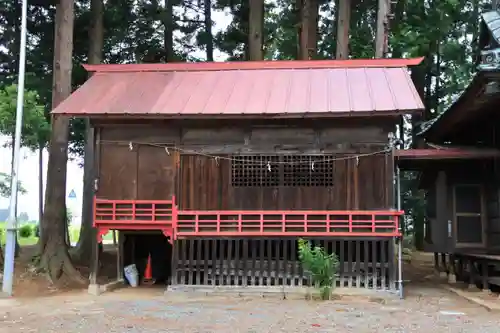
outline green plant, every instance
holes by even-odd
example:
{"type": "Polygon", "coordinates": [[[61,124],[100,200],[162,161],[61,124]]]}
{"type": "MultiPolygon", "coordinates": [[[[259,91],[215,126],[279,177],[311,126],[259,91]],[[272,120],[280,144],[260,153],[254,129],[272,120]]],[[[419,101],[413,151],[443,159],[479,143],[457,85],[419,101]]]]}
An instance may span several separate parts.
{"type": "Polygon", "coordinates": [[[19,236],[22,238],[28,238],[32,236],[33,232],[33,228],[31,225],[27,224],[26,225],[22,225],[18,230],[19,236]]]}
{"type": "Polygon", "coordinates": [[[319,290],[321,299],[325,300],[329,299],[336,282],[336,276],[339,266],[339,261],[336,254],[327,254],[322,247],[318,246],[312,247],[309,241],[299,239],[298,245],[299,249],[299,259],[303,266],[305,271],[311,275],[313,286],[319,290]]]}

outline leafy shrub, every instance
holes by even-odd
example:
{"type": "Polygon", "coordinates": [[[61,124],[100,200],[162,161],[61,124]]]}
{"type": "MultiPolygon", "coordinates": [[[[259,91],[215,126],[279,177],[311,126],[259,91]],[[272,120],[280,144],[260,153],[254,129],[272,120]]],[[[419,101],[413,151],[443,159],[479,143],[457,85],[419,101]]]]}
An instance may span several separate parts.
{"type": "Polygon", "coordinates": [[[33,234],[33,228],[31,225],[25,224],[27,225],[22,225],[18,230],[19,236],[22,238],[28,238],[32,236],[33,234]]]}
{"type": "Polygon", "coordinates": [[[319,289],[320,293],[321,299],[328,300],[335,285],[337,272],[339,267],[339,261],[336,254],[327,254],[322,247],[318,246],[312,247],[309,241],[299,239],[299,258],[303,266],[305,271],[311,275],[312,281],[315,288],[319,289]]]}

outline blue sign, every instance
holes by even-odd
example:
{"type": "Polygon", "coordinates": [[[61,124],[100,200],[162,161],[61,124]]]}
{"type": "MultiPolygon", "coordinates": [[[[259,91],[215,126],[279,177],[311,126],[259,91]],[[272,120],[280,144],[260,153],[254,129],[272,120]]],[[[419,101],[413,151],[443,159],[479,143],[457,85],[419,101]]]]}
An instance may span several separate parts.
{"type": "Polygon", "coordinates": [[[69,194],[68,197],[68,198],[73,199],[77,198],[76,197],[76,194],[74,190],[72,189],[69,194]]]}

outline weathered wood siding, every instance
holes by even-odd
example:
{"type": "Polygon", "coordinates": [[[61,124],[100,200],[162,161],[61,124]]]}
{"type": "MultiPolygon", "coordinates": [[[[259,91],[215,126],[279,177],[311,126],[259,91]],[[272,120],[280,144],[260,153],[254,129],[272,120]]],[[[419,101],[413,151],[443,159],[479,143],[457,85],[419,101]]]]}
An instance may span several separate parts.
{"type": "Polygon", "coordinates": [[[346,209],[377,209],[388,208],[392,206],[390,189],[386,187],[391,181],[386,162],[388,157],[384,154],[361,158],[356,166],[356,159],[335,161],[334,165],[333,186],[266,186],[232,187],[231,182],[231,161],[223,159],[217,160],[205,156],[187,155],[181,157],[178,199],[181,209],[195,209],[222,210],[239,209],[243,210],[252,209],[272,210],[289,209],[339,210],[346,209]]]}
{"type": "Polygon", "coordinates": [[[152,200],[158,200],[167,199],[175,194],[178,158],[178,154],[174,153],[170,155],[166,154],[164,149],[145,145],[134,145],[132,150],[126,145],[112,144],[112,145],[100,145],[98,176],[99,181],[97,194],[100,198],[126,200],[129,199],[152,200]]]}
{"type": "Polygon", "coordinates": [[[500,186],[494,175],[492,163],[483,161],[455,161],[440,164],[436,169],[440,170],[437,174],[435,181],[427,190],[434,203],[427,203],[427,217],[430,221],[431,239],[425,241],[425,250],[436,252],[484,252],[495,253],[500,252],[500,186]],[[483,245],[469,245],[465,242],[460,243],[460,238],[464,239],[472,237],[476,238],[483,228],[483,245]],[[473,220],[473,216],[463,216],[468,214],[472,215],[476,212],[480,213],[483,225],[479,221],[479,216],[473,220]],[[462,218],[462,230],[457,230],[460,217],[462,218]],[[448,229],[448,221],[451,221],[451,235],[448,229]],[[435,203],[435,213],[432,212],[431,205],[435,203]],[[457,187],[461,189],[457,193],[457,187]]]}
{"type": "MultiPolygon", "coordinates": [[[[98,170],[99,184],[98,197],[122,199],[165,199],[175,193],[180,209],[261,209],[266,210],[283,209],[385,209],[393,207],[393,193],[392,184],[393,162],[391,153],[382,153],[356,159],[333,161],[331,181],[327,186],[286,186],[282,183],[277,183],[272,186],[232,186],[232,159],[242,156],[263,155],[284,159],[278,156],[313,156],[326,155],[334,158],[361,153],[375,152],[385,149],[388,141],[388,131],[385,127],[366,126],[307,128],[267,128],[247,126],[240,128],[212,128],[176,126],[137,126],[129,125],[125,127],[99,127],[100,160],[98,170]],[[167,152],[163,146],[175,147],[167,152]],[[132,151],[127,143],[132,142],[132,151]],[[215,155],[221,158],[209,157],[215,155]]],[[[272,168],[284,166],[277,164],[272,168]]]]}
{"type": "Polygon", "coordinates": [[[430,187],[427,188],[426,203],[426,223],[424,235],[424,251],[446,253],[452,251],[455,246],[454,237],[454,229],[450,236],[448,229],[448,220],[453,221],[453,210],[450,188],[447,179],[447,174],[443,171],[438,171],[435,176],[435,181],[430,183],[430,187]]]}

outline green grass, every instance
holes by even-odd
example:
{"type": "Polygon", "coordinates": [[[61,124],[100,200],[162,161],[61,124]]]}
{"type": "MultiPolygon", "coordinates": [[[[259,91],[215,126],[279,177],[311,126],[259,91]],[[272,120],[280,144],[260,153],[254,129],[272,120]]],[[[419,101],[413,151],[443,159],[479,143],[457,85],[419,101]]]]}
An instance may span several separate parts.
{"type": "MultiPolygon", "coordinates": [[[[38,237],[35,237],[34,233],[35,229],[35,224],[31,224],[33,228],[33,234],[29,237],[20,237],[18,233],[18,242],[20,246],[26,246],[35,245],[38,241],[38,237]]],[[[74,243],[78,241],[79,237],[80,230],[80,226],[73,226],[75,227],[70,226],[69,230],[71,243],[74,243]]],[[[0,222],[0,242],[3,246],[5,243],[6,234],[5,230],[6,224],[5,222],[0,222]]],[[[112,240],[112,233],[110,232],[102,238],[105,240],[112,240]]],[[[18,226],[19,227],[22,225],[18,226]]]]}

